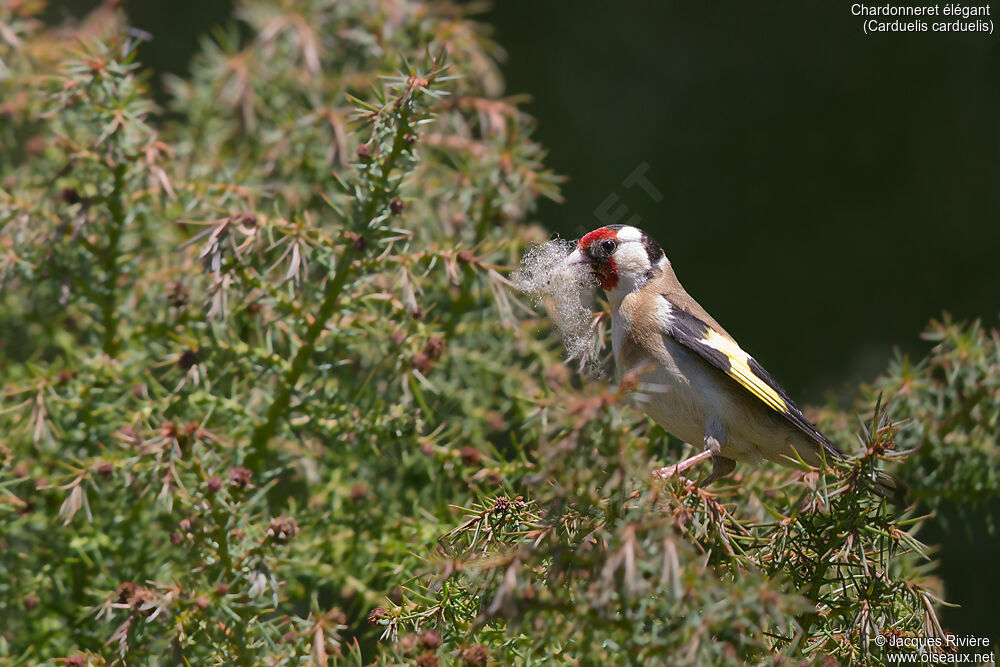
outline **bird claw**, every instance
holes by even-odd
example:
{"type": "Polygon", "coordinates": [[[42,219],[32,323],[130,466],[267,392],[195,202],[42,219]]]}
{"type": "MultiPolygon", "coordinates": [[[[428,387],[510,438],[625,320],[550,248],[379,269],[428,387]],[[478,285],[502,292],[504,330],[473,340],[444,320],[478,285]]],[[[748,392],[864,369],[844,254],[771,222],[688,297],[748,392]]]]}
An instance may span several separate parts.
{"type": "Polygon", "coordinates": [[[680,474],[679,465],[673,465],[653,470],[652,475],[665,480],[673,478],[677,479],[685,486],[690,484],[694,484],[694,481],[680,474]]]}

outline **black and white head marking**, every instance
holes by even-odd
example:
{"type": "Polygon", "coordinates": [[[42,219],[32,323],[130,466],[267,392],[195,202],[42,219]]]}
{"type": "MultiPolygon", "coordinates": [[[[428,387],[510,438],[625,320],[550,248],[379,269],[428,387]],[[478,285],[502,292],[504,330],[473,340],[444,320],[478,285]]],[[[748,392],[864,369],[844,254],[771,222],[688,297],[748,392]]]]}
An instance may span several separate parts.
{"type": "Polygon", "coordinates": [[[615,251],[614,256],[622,282],[621,287],[629,291],[639,288],[663,270],[666,260],[664,252],[656,241],[640,229],[629,226],[621,226],[616,235],[620,245],[615,251]]]}

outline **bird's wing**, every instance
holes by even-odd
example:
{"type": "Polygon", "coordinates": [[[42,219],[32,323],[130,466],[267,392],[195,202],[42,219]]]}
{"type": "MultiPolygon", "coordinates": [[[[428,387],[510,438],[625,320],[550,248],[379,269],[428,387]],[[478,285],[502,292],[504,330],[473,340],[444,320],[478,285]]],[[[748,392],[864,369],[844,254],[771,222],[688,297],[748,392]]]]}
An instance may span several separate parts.
{"type": "Polygon", "coordinates": [[[738,344],[729,337],[720,333],[703,321],[661,295],[661,305],[665,304],[665,317],[661,318],[662,333],[694,352],[707,362],[722,371],[756,399],[773,411],[778,413],[809,438],[838,458],[842,458],[841,452],[809,422],[787,394],[758,362],[740,348],[738,344]]]}

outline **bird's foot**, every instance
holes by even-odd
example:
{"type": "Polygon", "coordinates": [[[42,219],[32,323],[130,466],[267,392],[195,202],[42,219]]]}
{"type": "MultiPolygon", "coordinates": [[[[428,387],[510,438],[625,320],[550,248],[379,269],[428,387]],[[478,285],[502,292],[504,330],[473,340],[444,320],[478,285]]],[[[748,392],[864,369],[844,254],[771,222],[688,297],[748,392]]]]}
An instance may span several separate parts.
{"type": "Polygon", "coordinates": [[[736,468],[736,461],[716,455],[712,457],[713,467],[712,471],[706,478],[699,482],[699,487],[705,487],[717,480],[730,474],[736,468]]]}

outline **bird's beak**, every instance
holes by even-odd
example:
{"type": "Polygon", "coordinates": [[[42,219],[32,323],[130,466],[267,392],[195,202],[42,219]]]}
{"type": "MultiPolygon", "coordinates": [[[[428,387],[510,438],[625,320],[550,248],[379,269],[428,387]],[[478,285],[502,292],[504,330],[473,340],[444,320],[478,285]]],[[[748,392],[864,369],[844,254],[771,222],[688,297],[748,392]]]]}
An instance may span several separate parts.
{"type": "Polygon", "coordinates": [[[579,248],[576,248],[572,253],[563,260],[567,266],[579,265],[580,264],[589,265],[588,259],[580,252],[579,248]]]}

